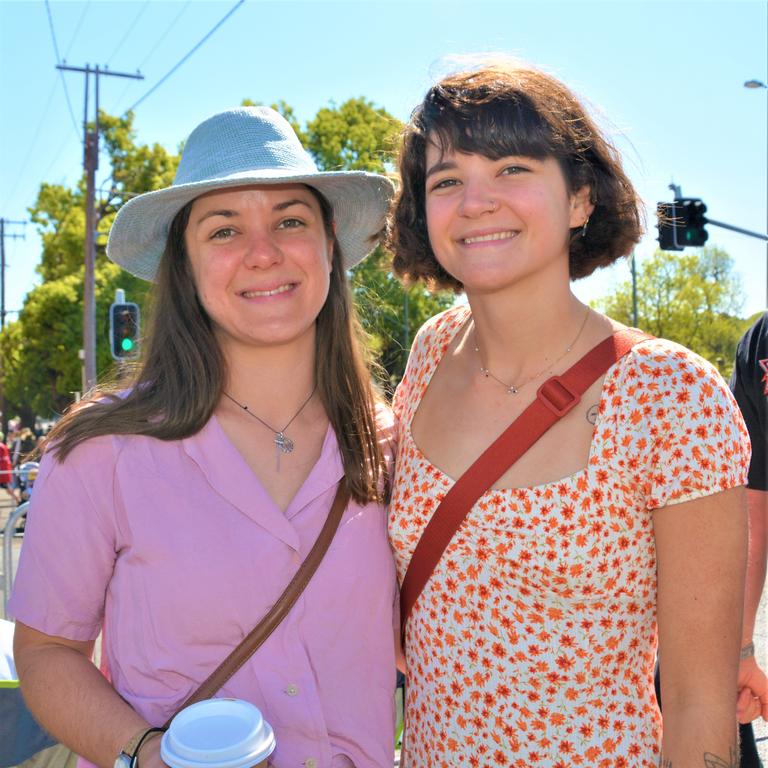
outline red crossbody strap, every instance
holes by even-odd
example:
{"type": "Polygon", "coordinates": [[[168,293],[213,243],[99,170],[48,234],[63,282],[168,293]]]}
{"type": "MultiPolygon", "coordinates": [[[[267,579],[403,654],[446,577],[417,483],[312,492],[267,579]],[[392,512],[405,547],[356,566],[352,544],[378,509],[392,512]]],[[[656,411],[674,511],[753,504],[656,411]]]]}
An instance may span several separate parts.
{"type": "Polygon", "coordinates": [[[456,482],[441,501],[422,534],[409,564],[400,591],[401,625],[403,629],[414,605],[452,538],[477,500],[489,488],[549,429],[576,405],[589,387],[636,344],[652,337],[635,329],[625,329],[615,333],[595,346],[562,375],[549,378],[538,390],[534,401],[481,455],[456,482]]]}

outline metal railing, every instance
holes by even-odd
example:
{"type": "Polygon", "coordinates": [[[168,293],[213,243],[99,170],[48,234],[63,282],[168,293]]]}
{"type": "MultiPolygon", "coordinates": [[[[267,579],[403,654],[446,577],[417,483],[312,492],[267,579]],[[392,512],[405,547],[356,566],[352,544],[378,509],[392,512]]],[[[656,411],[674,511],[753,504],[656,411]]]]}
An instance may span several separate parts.
{"type": "Polygon", "coordinates": [[[8,618],[7,613],[7,606],[10,595],[14,577],[12,557],[13,536],[18,520],[26,513],[29,507],[29,502],[25,502],[14,509],[7,521],[3,531],[3,568],[2,572],[3,598],[3,610],[5,618],[8,618]]]}

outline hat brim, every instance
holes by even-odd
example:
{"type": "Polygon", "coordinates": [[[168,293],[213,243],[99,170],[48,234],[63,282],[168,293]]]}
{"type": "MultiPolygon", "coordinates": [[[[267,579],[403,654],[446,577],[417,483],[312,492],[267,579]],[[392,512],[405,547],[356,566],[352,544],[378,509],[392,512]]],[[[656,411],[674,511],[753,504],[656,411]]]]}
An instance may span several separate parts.
{"type": "Polygon", "coordinates": [[[296,174],[277,171],[240,172],[226,177],[179,185],[143,194],[128,201],[120,208],[110,231],[107,247],[107,256],[130,273],[145,280],[153,281],[165,247],[171,223],[178,212],[188,203],[207,192],[248,185],[306,184],[316,189],[326,197],[333,209],[337,237],[343,257],[344,266],[348,269],[358,263],[376,247],[385,223],[389,203],[394,191],[394,185],[387,177],[361,171],[320,172],[308,174],[296,174]]]}

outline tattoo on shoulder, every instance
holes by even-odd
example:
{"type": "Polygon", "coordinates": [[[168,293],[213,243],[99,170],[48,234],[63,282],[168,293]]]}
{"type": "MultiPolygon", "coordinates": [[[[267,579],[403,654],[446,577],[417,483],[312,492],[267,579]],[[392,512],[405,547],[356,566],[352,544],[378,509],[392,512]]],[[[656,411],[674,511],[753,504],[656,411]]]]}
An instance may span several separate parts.
{"type": "Polygon", "coordinates": [[[586,419],[590,424],[594,425],[597,423],[599,406],[595,404],[590,406],[586,413],[586,419]]]}
{"type": "Polygon", "coordinates": [[[659,762],[659,768],[673,768],[673,765],[671,760],[661,756],[659,762]]]}
{"type": "Polygon", "coordinates": [[[736,746],[731,746],[729,752],[730,757],[728,761],[709,752],[704,753],[703,758],[705,768],[739,768],[740,762],[739,750],[736,746]]]}

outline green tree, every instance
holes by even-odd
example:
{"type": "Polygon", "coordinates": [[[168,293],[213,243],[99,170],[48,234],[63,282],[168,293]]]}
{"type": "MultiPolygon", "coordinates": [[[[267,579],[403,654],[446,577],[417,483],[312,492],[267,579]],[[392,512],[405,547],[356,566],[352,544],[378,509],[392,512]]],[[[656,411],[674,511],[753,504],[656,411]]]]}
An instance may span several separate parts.
{"type": "MultiPolygon", "coordinates": [[[[8,326],[0,344],[4,365],[4,385],[9,413],[18,413],[27,424],[36,415],[48,417],[62,410],[72,400],[72,392],[82,389],[78,351],[82,346],[82,294],[85,224],[85,189],[82,181],[73,188],[43,183],[29,215],[38,226],[42,241],[41,259],[37,269],[43,283],[30,291],[16,322],[8,326]]],[[[107,260],[105,254],[106,236],[119,206],[132,196],[171,184],[179,158],[157,144],[150,146],[136,144],[132,113],[120,118],[101,113],[102,146],[108,157],[111,176],[97,191],[98,232],[96,263],[97,370],[101,378],[114,367],[108,348],[108,308],[118,287],[124,289],[130,300],[145,305],[148,283],[132,276],[107,260]]]]}
{"type": "MultiPolygon", "coordinates": [[[[729,376],[732,369],[736,345],[740,336],[748,326],[748,321],[739,317],[742,291],[738,278],[733,272],[733,259],[723,250],[716,247],[707,247],[693,252],[687,251],[679,254],[658,250],[639,266],[637,277],[638,326],[649,333],[675,341],[693,350],[717,366],[724,376],[729,376]]],[[[619,285],[614,292],[599,303],[602,310],[615,319],[632,326],[632,286],[629,280],[619,285]]]]}
{"type": "Polygon", "coordinates": [[[320,109],[314,119],[309,121],[306,128],[307,147],[321,170],[359,170],[383,173],[391,163],[397,137],[402,129],[402,124],[382,108],[375,107],[373,103],[362,98],[352,98],[338,107],[334,105],[320,109]]]}
{"type": "MultiPolygon", "coordinates": [[[[100,112],[102,150],[107,152],[111,175],[97,190],[97,230],[100,236],[97,248],[97,267],[105,263],[104,244],[116,211],[125,201],[138,194],[171,185],[178,162],[178,156],[169,153],[158,144],[150,146],[136,144],[132,113],[122,117],[114,117],[100,112]]],[[[37,224],[43,246],[40,263],[36,269],[43,281],[55,280],[82,269],[85,231],[85,185],[82,179],[74,189],[46,183],[42,183],[36,202],[29,210],[32,221],[37,224]]]]}

